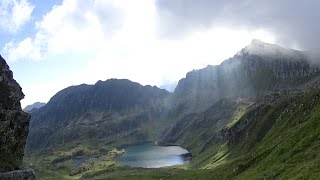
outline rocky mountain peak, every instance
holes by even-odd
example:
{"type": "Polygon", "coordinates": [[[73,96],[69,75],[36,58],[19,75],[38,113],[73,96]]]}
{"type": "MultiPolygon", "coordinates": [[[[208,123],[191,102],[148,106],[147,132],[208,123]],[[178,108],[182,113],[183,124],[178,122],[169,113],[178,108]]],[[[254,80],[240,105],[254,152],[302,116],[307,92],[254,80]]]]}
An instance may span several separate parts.
{"type": "Polygon", "coordinates": [[[274,44],[267,43],[263,42],[262,41],[257,39],[253,39],[250,44],[237,53],[237,55],[242,56],[251,55],[255,55],[263,57],[268,57],[269,60],[273,59],[284,58],[292,60],[297,60],[306,59],[307,56],[304,52],[296,50],[284,48],[284,47],[274,44]]]}
{"type": "Polygon", "coordinates": [[[191,107],[189,109],[199,109],[195,111],[202,111],[222,98],[234,98],[243,97],[251,99],[255,99],[277,89],[282,89],[302,87],[309,80],[316,78],[320,71],[319,67],[311,62],[305,52],[289,49],[276,45],[263,42],[259,40],[254,40],[248,45],[231,58],[227,59],[219,65],[211,66],[198,70],[194,70],[188,73],[185,78],[180,80],[174,94],[176,104],[183,104],[191,107]]]}

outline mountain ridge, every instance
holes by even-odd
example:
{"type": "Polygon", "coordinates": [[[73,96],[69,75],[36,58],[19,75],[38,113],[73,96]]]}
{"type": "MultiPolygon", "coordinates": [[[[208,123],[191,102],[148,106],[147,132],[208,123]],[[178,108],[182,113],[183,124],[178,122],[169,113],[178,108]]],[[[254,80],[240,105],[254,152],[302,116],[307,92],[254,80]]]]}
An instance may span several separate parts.
{"type": "MultiPolygon", "coordinates": [[[[169,93],[165,90],[150,86],[143,86],[137,83],[124,79],[112,79],[105,81],[99,81],[93,85],[88,85],[84,84],[76,86],[72,86],[62,90],[52,97],[46,106],[36,111],[32,112],[32,120],[30,124],[31,129],[26,149],[30,151],[35,148],[40,149],[44,148],[49,150],[52,145],[43,140],[54,141],[57,147],[62,146],[66,142],[77,141],[82,142],[81,138],[85,138],[87,136],[92,138],[97,137],[100,139],[107,139],[114,142],[110,136],[115,136],[116,131],[122,132],[125,136],[129,136],[130,132],[134,133],[136,128],[141,128],[142,122],[153,124],[162,117],[161,113],[164,113],[166,108],[164,102],[169,93]],[[106,131],[95,131],[97,124],[101,130],[105,127],[106,131]],[[86,128],[84,133],[80,135],[80,128],[86,128]],[[79,134],[79,138],[74,135],[79,134]],[[60,139],[62,135],[64,140],[60,139]],[[40,138],[36,138],[41,134],[40,138]]],[[[137,136],[142,132],[137,131],[137,136]]],[[[145,133],[150,133],[147,129],[145,133]]]]}
{"type": "MultiPolygon", "coordinates": [[[[275,88],[284,88],[289,85],[294,86],[289,82],[298,78],[302,79],[319,73],[319,66],[312,64],[311,60],[306,56],[304,52],[286,49],[279,46],[269,44],[260,42],[260,40],[257,44],[257,40],[253,40],[252,43],[240,51],[234,56],[224,61],[219,65],[209,66],[199,70],[195,70],[187,73],[186,77],[181,79],[176,87],[174,95],[178,96],[176,102],[184,98],[180,97],[186,97],[195,96],[192,98],[204,98],[200,101],[205,103],[205,99],[209,96],[214,97],[210,101],[216,102],[220,96],[225,97],[238,97],[244,96],[249,99],[258,97],[260,89],[263,91],[273,90],[275,88]],[[248,48],[252,49],[257,46],[266,46],[266,48],[277,46],[273,49],[278,49],[296,53],[296,59],[292,59],[291,57],[275,56],[259,56],[253,53],[245,53],[248,48]],[[210,89],[215,91],[213,92],[205,91],[205,89],[210,89]],[[261,85],[261,80],[264,80],[265,85],[261,85]],[[236,91],[237,88],[241,91],[236,91]]],[[[199,112],[209,107],[209,105],[205,105],[203,108],[195,109],[199,112]]],[[[196,101],[193,99],[192,102],[196,101]]]]}

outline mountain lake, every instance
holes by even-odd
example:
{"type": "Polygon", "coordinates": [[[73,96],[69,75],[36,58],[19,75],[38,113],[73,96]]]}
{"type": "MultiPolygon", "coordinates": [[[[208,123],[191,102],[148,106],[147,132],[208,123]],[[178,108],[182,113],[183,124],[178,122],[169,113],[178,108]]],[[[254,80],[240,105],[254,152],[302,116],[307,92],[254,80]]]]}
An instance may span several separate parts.
{"type": "Polygon", "coordinates": [[[119,163],[123,165],[127,165],[132,167],[155,168],[163,167],[168,166],[179,165],[189,163],[191,157],[191,153],[179,146],[160,146],[153,143],[148,142],[143,144],[137,145],[131,145],[124,148],[125,152],[124,154],[116,159],[119,163]]]}

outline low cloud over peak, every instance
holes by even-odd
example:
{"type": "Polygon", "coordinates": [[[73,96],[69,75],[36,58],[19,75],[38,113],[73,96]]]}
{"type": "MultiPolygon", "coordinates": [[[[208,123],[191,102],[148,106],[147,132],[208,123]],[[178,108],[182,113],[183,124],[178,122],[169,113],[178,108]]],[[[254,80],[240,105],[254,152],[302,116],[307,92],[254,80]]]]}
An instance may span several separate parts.
{"type": "Polygon", "coordinates": [[[255,29],[259,28],[264,29],[276,35],[278,42],[288,46],[294,46],[310,50],[317,51],[320,38],[317,33],[320,32],[320,24],[316,22],[320,19],[320,13],[318,13],[318,9],[320,6],[320,1],[316,0],[300,1],[280,0],[263,0],[259,1],[251,0],[234,0],[230,1],[216,0],[201,0],[197,1],[187,0],[157,0],[157,6],[160,12],[167,18],[163,23],[164,34],[178,33],[181,31],[190,31],[199,28],[225,25],[235,28],[244,27],[248,29],[255,29]]]}

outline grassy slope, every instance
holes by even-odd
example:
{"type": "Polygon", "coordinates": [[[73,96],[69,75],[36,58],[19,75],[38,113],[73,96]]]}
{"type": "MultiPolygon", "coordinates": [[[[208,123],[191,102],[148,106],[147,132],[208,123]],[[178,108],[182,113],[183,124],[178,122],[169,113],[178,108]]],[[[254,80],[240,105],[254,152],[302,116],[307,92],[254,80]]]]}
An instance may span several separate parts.
{"type": "Polygon", "coordinates": [[[194,169],[184,170],[170,169],[138,170],[134,169],[121,171],[116,173],[109,178],[123,179],[127,178],[148,179],[157,179],[161,178],[168,179],[315,179],[320,177],[320,136],[320,91],[316,90],[292,99],[285,97],[279,102],[269,105],[261,119],[256,124],[257,130],[250,136],[243,139],[239,137],[243,141],[239,141],[232,143],[224,144],[217,149],[213,147],[204,152],[193,160],[196,161],[207,152],[208,156],[215,154],[210,160],[206,160],[207,165],[212,165],[203,167],[211,169],[194,169]],[[251,148],[240,151],[251,141],[256,141],[251,148]],[[223,157],[223,161],[217,161],[219,156],[223,157]],[[258,141],[259,134],[264,134],[258,141]],[[271,122],[273,125],[269,127],[271,122]]]}
{"type": "Polygon", "coordinates": [[[93,148],[88,146],[79,146],[72,149],[67,148],[56,151],[49,154],[45,154],[38,156],[28,156],[24,158],[24,165],[31,167],[35,170],[37,178],[43,180],[59,180],[80,179],[84,174],[89,173],[93,173],[101,171],[107,169],[120,167],[118,164],[113,158],[123,153],[122,149],[121,152],[115,148],[103,147],[102,146],[93,148]],[[82,158],[86,156],[86,160],[78,166],[72,161],[78,158],[82,158]],[[98,157],[94,155],[99,155],[98,157]]]}
{"type": "Polygon", "coordinates": [[[262,130],[256,132],[246,139],[235,144],[229,144],[228,157],[226,163],[221,167],[214,169],[214,173],[218,175],[220,179],[227,179],[231,178],[240,179],[272,179],[276,178],[287,179],[315,179],[320,176],[320,157],[318,156],[320,152],[320,91],[314,91],[313,92],[303,95],[293,100],[286,99],[277,104],[272,106],[269,110],[256,126],[257,127],[271,121],[276,120],[274,124],[262,139],[250,150],[247,153],[240,149],[245,147],[250,142],[250,138],[254,137],[265,129],[259,128],[262,130]],[[276,110],[281,106],[282,112],[276,110]]]}
{"type": "Polygon", "coordinates": [[[307,178],[305,179],[320,177],[320,168],[319,164],[320,160],[319,154],[320,150],[320,99],[319,100],[320,93],[317,91],[304,95],[290,105],[282,116],[277,121],[261,142],[249,153],[232,164],[232,166],[238,165],[242,165],[244,168],[237,173],[239,179],[243,179],[255,177],[258,178],[276,178],[295,179],[307,178]]]}

